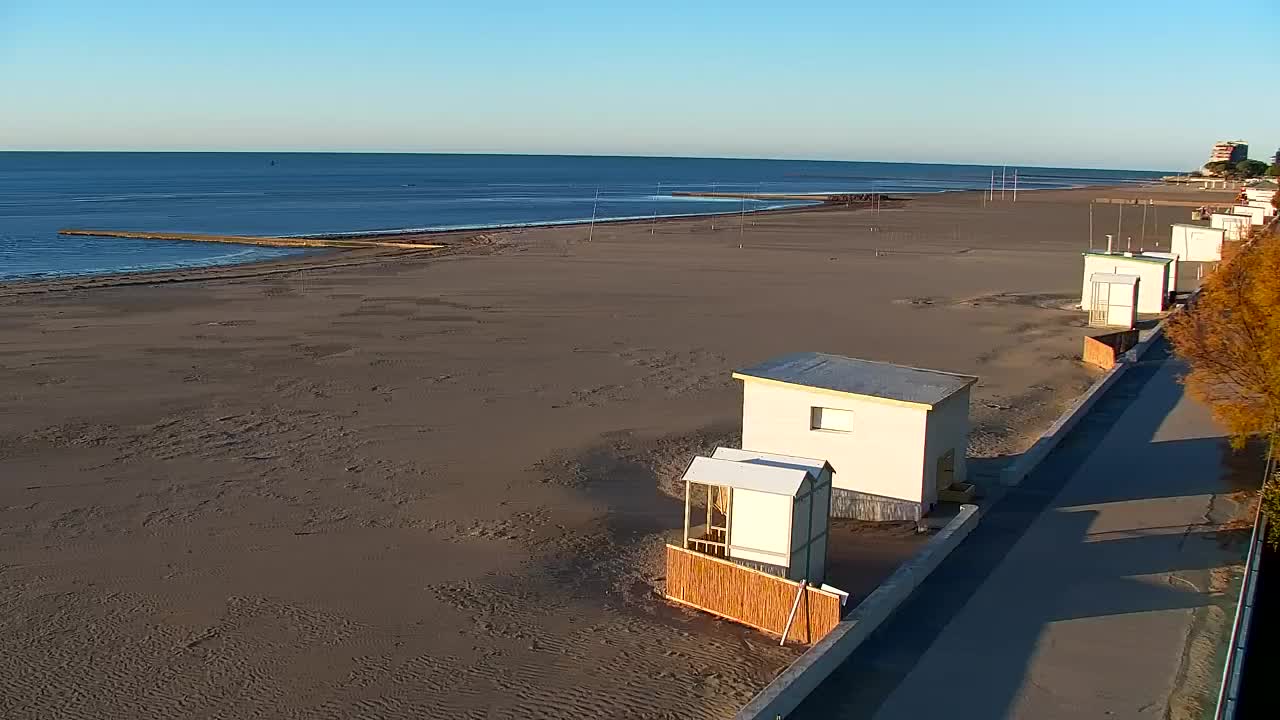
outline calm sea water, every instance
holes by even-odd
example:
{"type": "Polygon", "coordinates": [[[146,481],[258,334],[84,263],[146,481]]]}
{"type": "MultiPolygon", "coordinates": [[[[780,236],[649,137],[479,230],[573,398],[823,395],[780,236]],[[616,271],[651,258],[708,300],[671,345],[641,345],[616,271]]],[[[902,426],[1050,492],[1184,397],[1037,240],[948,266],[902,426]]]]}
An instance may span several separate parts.
{"type": "MultiPolygon", "coordinates": [[[[59,228],[205,232],[231,234],[310,234],[389,230],[444,229],[587,220],[595,213],[600,219],[749,211],[786,204],[671,196],[677,190],[716,190],[782,193],[855,192],[931,192],[988,187],[992,166],[752,160],[613,157],[396,154],[174,153],[0,153],[0,280],[123,272],[248,262],[309,252],[288,249],[202,243],[59,237],[59,228]]],[[[1021,167],[1019,189],[1055,188],[1151,179],[1159,173],[1021,167]]]]}

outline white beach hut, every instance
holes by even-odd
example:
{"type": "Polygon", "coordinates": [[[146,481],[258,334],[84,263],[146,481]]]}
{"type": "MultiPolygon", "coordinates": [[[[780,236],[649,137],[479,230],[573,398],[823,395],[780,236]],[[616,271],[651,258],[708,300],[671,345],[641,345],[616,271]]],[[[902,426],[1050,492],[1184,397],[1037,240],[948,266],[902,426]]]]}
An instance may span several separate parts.
{"type": "Polygon", "coordinates": [[[1095,327],[1118,327],[1131,330],[1136,323],[1138,297],[1140,280],[1138,276],[1107,273],[1096,273],[1089,279],[1092,286],[1084,308],[1089,314],[1089,325],[1095,327]]]}
{"type": "Polygon", "coordinates": [[[1251,220],[1251,225],[1258,226],[1264,225],[1267,217],[1266,211],[1262,208],[1249,205],[1235,206],[1232,209],[1232,214],[1248,216],[1251,220]]]}
{"type": "Polygon", "coordinates": [[[1168,267],[1171,262],[1169,258],[1102,252],[1085,252],[1084,259],[1081,308],[1087,310],[1095,306],[1090,297],[1094,287],[1092,276],[1099,273],[1138,276],[1141,281],[1137,306],[1138,313],[1160,313],[1166,308],[1168,300],[1168,267]]]}
{"type": "Polygon", "coordinates": [[[719,447],[712,457],[695,457],[685,472],[685,549],[728,559],[735,563],[787,579],[820,584],[825,578],[832,472],[826,461],[719,447]],[[705,501],[705,524],[694,525],[694,502],[705,501]]]}
{"type": "Polygon", "coordinates": [[[744,385],[742,445],[748,449],[825,458],[835,471],[830,512],[836,517],[883,521],[919,519],[936,504],[939,492],[965,480],[969,422],[969,390],[975,377],[812,352],[782,356],[733,373],[744,385]]]}
{"type": "Polygon", "coordinates": [[[1271,203],[1277,191],[1275,188],[1259,188],[1246,188],[1244,192],[1247,200],[1251,202],[1259,202],[1267,204],[1271,203]]]}
{"type": "Polygon", "coordinates": [[[1170,244],[1171,252],[1177,254],[1180,260],[1186,262],[1220,262],[1222,255],[1222,247],[1225,237],[1225,229],[1193,224],[1173,224],[1170,244]]]}
{"type": "Polygon", "coordinates": [[[1210,217],[1210,226],[1224,230],[1224,239],[1228,241],[1239,241],[1250,226],[1252,217],[1233,214],[1214,213],[1210,217]]]}
{"type": "Polygon", "coordinates": [[[1140,255],[1150,257],[1161,258],[1169,260],[1166,287],[1167,292],[1170,299],[1178,292],[1177,277],[1178,279],[1178,263],[1179,257],[1177,253],[1170,252],[1144,251],[1140,255]]]}
{"type": "Polygon", "coordinates": [[[1270,201],[1265,202],[1255,201],[1248,201],[1248,206],[1252,208],[1260,209],[1266,219],[1275,216],[1278,210],[1272,205],[1270,201]]]}

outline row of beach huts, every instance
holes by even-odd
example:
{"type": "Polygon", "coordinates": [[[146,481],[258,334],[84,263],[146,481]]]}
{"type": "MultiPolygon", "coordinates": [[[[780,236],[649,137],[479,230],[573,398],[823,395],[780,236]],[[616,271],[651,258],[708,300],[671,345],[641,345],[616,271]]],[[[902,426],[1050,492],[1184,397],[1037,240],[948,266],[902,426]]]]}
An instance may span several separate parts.
{"type": "Polygon", "coordinates": [[[1214,263],[1221,262],[1224,244],[1243,240],[1251,227],[1261,226],[1271,221],[1277,211],[1271,202],[1277,190],[1268,188],[1245,188],[1239,199],[1241,203],[1231,208],[1231,213],[1209,213],[1208,223],[1176,223],[1172,224],[1169,251],[1114,252],[1110,246],[1104,251],[1088,251],[1084,255],[1081,309],[1089,313],[1089,326],[1132,329],[1139,314],[1156,314],[1164,311],[1175,294],[1181,290],[1178,286],[1179,262],[1214,263]]]}
{"type": "MultiPolygon", "coordinates": [[[[813,352],[785,355],[732,373],[743,385],[742,448],[721,448],[691,461],[683,477],[684,501],[683,543],[667,546],[666,598],[797,642],[814,643],[838,624],[848,595],[825,583],[832,518],[919,522],[941,502],[971,502],[976,488],[966,480],[970,389],[976,377],[813,352]]],[[[1219,263],[1224,243],[1242,239],[1246,228],[1271,220],[1273,190],[1249,189],[1232,213],[1211,215],[1207,224],[1174,223],[1169,252],[1084,252],[1081,309],[1088,313],[1090,326],[1125,329],[1131,337],[1138,315],[1165,312],[1178,288],[1178,262],[1219,263]]]]}

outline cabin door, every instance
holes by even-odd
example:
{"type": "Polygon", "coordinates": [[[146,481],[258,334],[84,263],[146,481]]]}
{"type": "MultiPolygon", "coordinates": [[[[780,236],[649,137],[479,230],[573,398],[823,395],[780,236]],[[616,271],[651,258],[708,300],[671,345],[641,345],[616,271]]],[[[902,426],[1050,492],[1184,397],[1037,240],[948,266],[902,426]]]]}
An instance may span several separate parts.
{"type": "Polygon", "coordinates": [[[1092,282],[1091,301],[1088,325],[1098,327],[1104,327],[1108,325],[1108,314],[1110,303],[1110,283],[1092,282]]]}
{"type": "Polygon", "coordinates": [[[940,492],[949,488],[955,483],[955,474],[954,470],[955,460],[955,452],[952,448],[939,458],[937,462],[936,475],[936,489],[940,492]]]}

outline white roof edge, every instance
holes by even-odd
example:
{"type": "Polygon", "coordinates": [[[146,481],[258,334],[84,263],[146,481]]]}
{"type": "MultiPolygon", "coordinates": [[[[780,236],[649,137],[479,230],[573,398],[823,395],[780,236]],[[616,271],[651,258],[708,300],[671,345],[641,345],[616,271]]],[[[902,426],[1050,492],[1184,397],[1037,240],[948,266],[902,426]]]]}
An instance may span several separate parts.
{"type": "Polygon", "coordinates": [[[1102,282],[1112,284],[1137,284],[1141,277],[1133,275],[1112,273],[1093,273],[1090,277],[1091,282],[1102,282]]]}
{"type": "Polygon", "coordinates": [[[785,467],[793,467],[807,469],[815,478],[824,470],[834,471],[827,461],[819,459],[735,448],[717,447],[711,457],[715,459],[719,459],[746,462],[757,459],[771,461],[785,467]]]}
{"type": "Polygon", "coordinates": [[[796,495],[804,480],[812,477],[808,470],[797,468],[788,468],[776,465],[744,462],[698,456],[691,462],[682,479],[686,483],[709,484],[772,494],[792,496],[796,495]]]}

